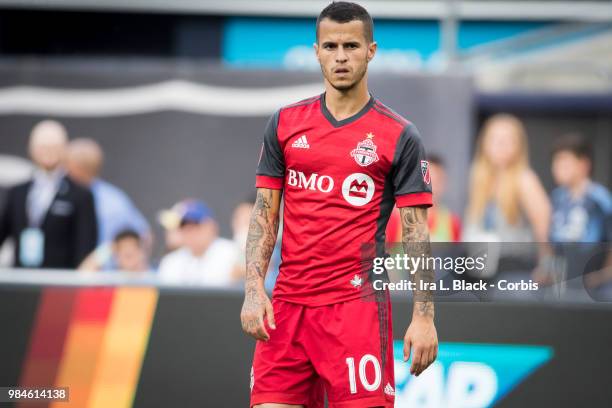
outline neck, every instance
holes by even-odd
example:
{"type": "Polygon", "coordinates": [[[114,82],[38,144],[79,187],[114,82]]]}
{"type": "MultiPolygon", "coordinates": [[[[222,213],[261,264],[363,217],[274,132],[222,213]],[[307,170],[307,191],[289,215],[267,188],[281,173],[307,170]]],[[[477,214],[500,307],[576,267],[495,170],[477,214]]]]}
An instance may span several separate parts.
{"type": "Polygon", "coordinates": [[[585,192],[591,180],[587,177],[576,182],[569,186],[569,190],[571,195],[574,199],[581,197],[585,192]]]}
{"type": "Polygon", "coordinates": [[[209,246],[209,242],[204,245],[190,248],[190,250],[193,256],[198,257],[199,257],[203,256],[206,252],[209,246]]]}
{"type": "Polygon", "coordinates": [[[337,120],[342,120],[352,116],[359,112],[368,102],[370,98],[370,95],[368,91],[366,78],[364,77],[358,84],[349,90],[343,91],[338,90],[333,87],[326,81],[325,103],[328,110],[337,120]]]}
{"type": "Polygon", "coordinates": [[[37,173],[46,177],[58,177],[62,172],[62,170],[60,166],[52,168],[47,168],[39,167],[36,169],[37,173]]]}

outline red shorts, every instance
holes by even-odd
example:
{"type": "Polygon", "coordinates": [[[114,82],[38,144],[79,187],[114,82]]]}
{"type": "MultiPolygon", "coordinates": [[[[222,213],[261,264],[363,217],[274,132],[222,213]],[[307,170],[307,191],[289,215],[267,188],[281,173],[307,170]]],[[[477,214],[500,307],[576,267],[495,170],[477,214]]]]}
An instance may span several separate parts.
{"type": "Polygon", "coordinates": [[[309,408],[324,408],[324,392],[326,392],[330,408],[393,407],[395,393],[392,338],[391,309],[389,300],[378,302],[360,299],[326,306],[309,307],[274,299],[273,304],[276,327],[273,331],[265,324],[271,339],[267,342],[257,341],[251,375],[251,406],[266,403],[278,403],[303,405],[309,408]]]}

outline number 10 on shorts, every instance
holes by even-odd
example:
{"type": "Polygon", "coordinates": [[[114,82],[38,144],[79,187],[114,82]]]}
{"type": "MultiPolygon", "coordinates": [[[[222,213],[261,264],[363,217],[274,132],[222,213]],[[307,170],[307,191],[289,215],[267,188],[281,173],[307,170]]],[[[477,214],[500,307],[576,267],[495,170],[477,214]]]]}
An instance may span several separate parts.
{"type": "MultiPolygon", "coordinates": [[[[371,392],[377,390],[381,384],[381,367],[377,358],[370,354],[365,354],[359,362],[359,379],[364,389],[371,392]],[[373,365],[375,376],[373,382],[370,382],[366,374],[367,365],[371,363],[373,365]]],[[[355,360],[352,356],[345,359],[348,367],[350,389],[350,393],[353,394],[357,393],[357,389],[355,367],[355,360]]]]}

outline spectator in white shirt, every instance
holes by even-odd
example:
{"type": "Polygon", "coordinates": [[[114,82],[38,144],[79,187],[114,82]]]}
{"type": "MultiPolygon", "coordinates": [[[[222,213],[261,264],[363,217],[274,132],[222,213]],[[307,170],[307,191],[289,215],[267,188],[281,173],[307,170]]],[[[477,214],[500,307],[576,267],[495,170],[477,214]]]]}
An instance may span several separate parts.
{"type": "Polygon", "coordinates": [[[232,282],[232,271],[236,261],[236,248],[232,241],[218,237],[218,226],[213,217],[212,211],[202,202],[197,200],[186,200],[174,206],[170,211],[174,214],[166,214],[165,218],[170,219],[173,215],[178,224],[181,237],[182,247],[164,256],[159,267],[159,276],[163,282],[172,284],[217,287],[229,287],[232,282]]]}

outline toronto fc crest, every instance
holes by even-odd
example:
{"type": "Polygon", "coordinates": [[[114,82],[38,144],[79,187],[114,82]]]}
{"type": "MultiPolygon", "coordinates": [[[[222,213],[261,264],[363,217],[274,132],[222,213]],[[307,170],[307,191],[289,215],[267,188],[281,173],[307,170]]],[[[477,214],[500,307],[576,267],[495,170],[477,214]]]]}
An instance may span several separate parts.
{"type": "Polygon", "coordinates": [[[421,160],[421,170],[424,182],[429,185],[431,181],[429,167],[429,162],[425,160],[421,160]]]}
{"type": "Polygon", "coordinates": [[[350,154],[355,160],[358,165],[365,167],[379,160],[377,153],[376,154],[377,147],[372,140],[374,136],[370,131],[364,140],[358,143],[356,148],[352,150],[350,154]]]}

